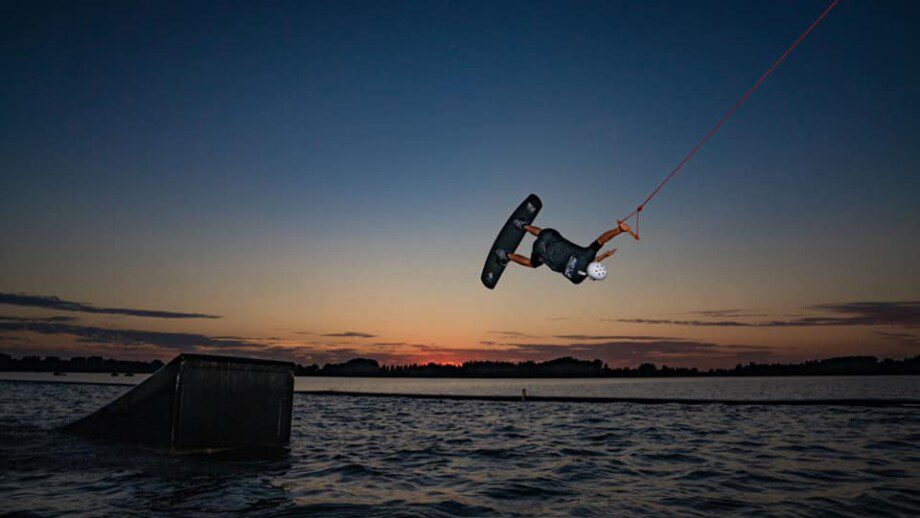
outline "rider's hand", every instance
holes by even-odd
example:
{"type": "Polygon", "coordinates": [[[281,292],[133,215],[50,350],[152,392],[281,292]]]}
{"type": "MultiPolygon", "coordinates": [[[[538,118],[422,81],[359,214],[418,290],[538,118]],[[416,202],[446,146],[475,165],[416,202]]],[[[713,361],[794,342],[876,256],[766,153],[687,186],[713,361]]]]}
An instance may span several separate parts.
{"type": "Polygon", "coordinates": [[[629,232],[632,230],[631,229],[628,224],[624,223],[626,222],[621,221],[618,225],[620,229],[624,232],[629,232]]]}

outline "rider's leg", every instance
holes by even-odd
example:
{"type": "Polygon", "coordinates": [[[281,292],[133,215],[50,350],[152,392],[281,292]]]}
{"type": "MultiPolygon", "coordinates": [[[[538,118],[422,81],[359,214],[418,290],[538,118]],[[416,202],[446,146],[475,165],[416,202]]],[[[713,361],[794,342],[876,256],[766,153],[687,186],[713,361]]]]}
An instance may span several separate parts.
{"type": "Polygon", "coordinates": [[[538,236],[542,230],[541,228],[533,226],[534,225],[524,225],[524,230],[535,236],[538,236]]]}
{"type": "Polygon", "coordinates": [[[533,267],[530,258],[514,253],[506,254],[509,260],[527,267],[533,267]]]}

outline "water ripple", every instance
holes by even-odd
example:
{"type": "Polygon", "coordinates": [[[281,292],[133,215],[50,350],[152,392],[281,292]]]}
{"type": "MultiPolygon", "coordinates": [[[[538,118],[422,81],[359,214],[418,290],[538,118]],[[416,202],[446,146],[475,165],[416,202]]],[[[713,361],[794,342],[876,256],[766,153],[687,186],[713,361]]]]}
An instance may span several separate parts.
{"type": "Polygon", "coordinates": [[[675,405],[520,403],[296,396],[291,451],[281,458],[255,461],[165,455],[129,446],[92,444],[55,432],[55,428],[103,404],[125,390],[119,387],[0,383],[0,497],[6,510],[52,515],[75,511],[106,516],[128,509],[138,514],[204,515],[208,514],[370,516],[524,516],[640,514],[711,515],[715,513],[807,515],[917,515],[920,511],[920,490],[916,483],[920,469],[920,419],[915,409],[893,408],[679,406],[675,405]]]}

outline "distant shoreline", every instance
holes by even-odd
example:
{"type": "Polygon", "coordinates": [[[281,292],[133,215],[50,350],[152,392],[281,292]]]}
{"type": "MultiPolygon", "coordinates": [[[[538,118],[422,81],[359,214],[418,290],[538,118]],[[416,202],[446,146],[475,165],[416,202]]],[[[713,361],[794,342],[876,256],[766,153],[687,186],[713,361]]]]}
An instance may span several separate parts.
{"type": "MultiPolygon", "coordinates": [[[[541,362],[469,361],[459,365],[434,364],[382,365],[373,359],[357,358],[343,363],[307,366],[295,364],[294,371],[296,376],[391,378],[500,379],[672,378],[727,377],[826,376],[920,375],[920,356],[898,360],[877,358],[873,356],[851,356],[814,360],[792,364],[739,364],[732,368],[702,370],[697,368],[661,366],[645,363],[636,367],[612,367],[600,360],[582,360],[566,357],[541,362]]],[[[165,364],[161,361],[128,361],[98,357],[75,357],[68,359],[32,356],[16,358],[0,352],[0,372],[46,372],[61,376],[70,373],[99,373],[117,376],[153,373],[165,364]]]]}

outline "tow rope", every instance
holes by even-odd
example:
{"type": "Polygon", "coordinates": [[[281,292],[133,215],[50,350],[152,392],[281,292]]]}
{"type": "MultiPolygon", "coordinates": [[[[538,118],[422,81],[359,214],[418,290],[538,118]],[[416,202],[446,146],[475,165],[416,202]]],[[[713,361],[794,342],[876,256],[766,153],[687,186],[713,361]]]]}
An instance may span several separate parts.
{"type": "Polygon", "coordinates": [[[645,199],[639,206],[626,216],[618,221],[618,223],[627,221],[634,216],[636,217],[636,227],[632,236],[639,240],[639,215],[645,207],[658,193],[683,167],[715,134],[720,128],[747,100],[775,70],[793,51],[827,16],[837,5],[841,0],[833,0],[814,22],[809,26],[736,102],[731,108],[669,173],[645,199]]]}

